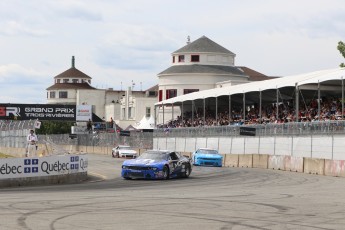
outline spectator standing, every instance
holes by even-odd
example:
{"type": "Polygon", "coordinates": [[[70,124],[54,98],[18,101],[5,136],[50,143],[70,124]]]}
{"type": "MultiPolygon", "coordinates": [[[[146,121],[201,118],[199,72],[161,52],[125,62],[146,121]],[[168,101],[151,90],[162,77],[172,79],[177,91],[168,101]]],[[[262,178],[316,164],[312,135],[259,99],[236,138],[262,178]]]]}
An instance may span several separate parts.
{"type": "Polygon", "coordinates": [[[110,119],[110,128],[114,128],[114,121],[112,117],[110,119]]]}
{"type": "Polygon", "coordinates": [[[90,134],[92,131],[92,123],[90,118],[89,121],[87,123],[87,129],[90,134]]]}
{"type": "Polygon", "coordinates": [[[36,134],[35,133],[33,129],[31,129],[30,132],[27,137],[27,152],[26,156],[29,157],[34,157],[36,156],[37,146],[38,139],[36,134]]]}

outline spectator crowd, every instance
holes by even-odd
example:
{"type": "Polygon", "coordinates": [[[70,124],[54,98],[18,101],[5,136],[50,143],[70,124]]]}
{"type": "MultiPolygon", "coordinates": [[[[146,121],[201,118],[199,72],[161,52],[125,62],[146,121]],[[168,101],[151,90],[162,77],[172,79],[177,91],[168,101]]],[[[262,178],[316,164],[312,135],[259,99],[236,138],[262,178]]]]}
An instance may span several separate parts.
{"type": "MultiPolygon", "coordinates": [[[[278,115],[277,112],[277,103],[267,104],[261,108],[261,120],[260,117],[260,112],[258,106],[255,105],[247,107],[247,111],[245,113],[245,117],[243,117],[243,107],[234,107],[230,110],[232,111],[230,117],[228,110],[219,111],[216,117],[216,113],[208,108],[205,109],[205,116],[203,110],[203,109],[198,108],[193,115],[191,111],[185,112],[183,116],[178,116],[177,119],[169,121],[167,124],[160,126],[166,128],[190,127],[211,126],[238,125],[249,124],[285,123],[296,121],[296,111],[292,100],[284,102],[278,104],[278,115]]],[[[323,97],[320,101],[320,114],[318,111],[318,99],[313,99],[299,107],[298,116],[298,121],[303,122],[338,120],[342,120],[342,108],[341,99],[323,97]]]]}

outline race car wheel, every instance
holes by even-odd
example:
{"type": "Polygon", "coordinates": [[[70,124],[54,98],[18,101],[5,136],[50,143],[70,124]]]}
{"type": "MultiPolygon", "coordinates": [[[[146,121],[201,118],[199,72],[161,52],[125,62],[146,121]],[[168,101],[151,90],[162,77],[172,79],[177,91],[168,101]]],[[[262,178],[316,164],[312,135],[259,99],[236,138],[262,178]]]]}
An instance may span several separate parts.
{"type": "Polygon", "coordinates": [[[163,169],[163,179],[166,179],[164,180],[169,179],[169,168],[166,166],[164,166],[163,169]]]}
{"type": "Polygon", "coordinates": [[[114,152],[112,150],[112,157],[115,158],[114,152]]]}
{"type": "Polygon", "coordinates": [[[131,180],[131,178],[129,177],[124,177],[125,180],[131,180]]]}
{"type": "Polygon", "coordinates": [[[183,177],[188,178],[191,172],[191,168],[189,164],[186,164],[185,167],[185,171],[183,177]]]}

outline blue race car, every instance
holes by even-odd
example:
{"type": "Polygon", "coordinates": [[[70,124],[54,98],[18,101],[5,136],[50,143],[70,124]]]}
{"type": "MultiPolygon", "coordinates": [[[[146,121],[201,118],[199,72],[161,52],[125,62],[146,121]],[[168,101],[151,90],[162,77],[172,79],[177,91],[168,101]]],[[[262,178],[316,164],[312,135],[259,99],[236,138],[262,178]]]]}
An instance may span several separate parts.
{"type": "Polygon", "coordinates": [[[123,162],[122,167],[122,171],[121,176],[125,179],[166,179],[178,177],[183,177],[188,178],[192,170],[192,166],[191,159],[180,154],[181,153],[165,150],[150,150],[145,152],[135,159],[127,160],[123,162]]]}
{"type": "Polygon", "coordinates": [[[202,148],[197,149],[192,155],[193,162],[194,165],[198,165],[213,166],[222,167],[223,156],[219,154],[220,153],[216,150],[214,149],[202,148]]]}

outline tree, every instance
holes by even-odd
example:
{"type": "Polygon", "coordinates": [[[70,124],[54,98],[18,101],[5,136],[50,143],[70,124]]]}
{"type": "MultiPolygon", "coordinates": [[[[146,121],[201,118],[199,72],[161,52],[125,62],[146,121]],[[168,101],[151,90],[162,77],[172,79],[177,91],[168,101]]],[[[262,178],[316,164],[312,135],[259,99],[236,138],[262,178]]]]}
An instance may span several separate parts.
{"type": "MultiPolygon", "coordinates": [[[[338,44],[337,48],[344,58],[345,58],[345,44],[341,41],[339,41],[338,44]]],[[[342,64],[341,62],[340,67],[345,67],[345,65],[343,62],[342,64]]]]}
{"type": "Polygon", "coordinates": [[[40,129],[38,129],[36,130],[37,134],[67,134],[71,132],[71,127],[73,124],[73,122],[59,121],[42,121],[40,129]]]}

